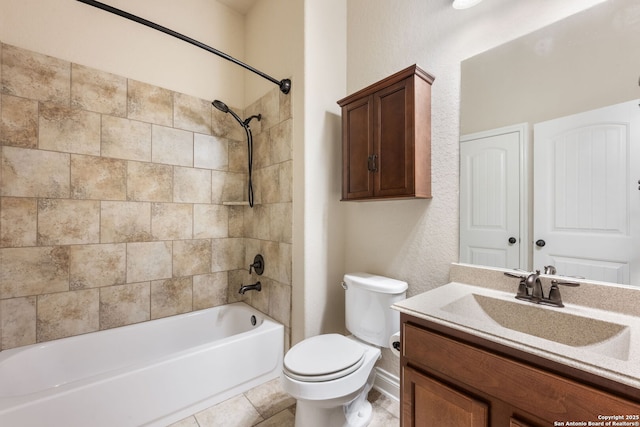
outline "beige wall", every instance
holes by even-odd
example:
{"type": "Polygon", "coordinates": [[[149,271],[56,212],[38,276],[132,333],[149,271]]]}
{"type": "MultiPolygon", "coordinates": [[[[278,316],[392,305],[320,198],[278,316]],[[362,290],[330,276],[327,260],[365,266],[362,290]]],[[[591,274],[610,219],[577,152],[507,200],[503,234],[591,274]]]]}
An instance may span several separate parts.
{"type": "MultiPolygon", "coordinates": [[[[460,65],[462,60],[539,28],[549,23],[599,2],[579,0],[558,2],[553,0],[485,0],[473,9],[453,10],[450,1],[407,0],[399,4],[382,0],[348,0],[347,92],[351,93],[414,63],[436,76],[432,91],[432,200],[396,201],[349,203],[346,208],[345,241],[345,271],[363,270],[404,280],[409,283],[409,296],[423,292],[448,282],[450,263],[458,260],[458,164],[460,65]]],[[[384,366],[391,371],[397,370],[397,361],[385,354],[384,366]]]]}
{"type": "MultiPolygon", "coordinates": [[[[292,98],[302,95],[304,83],[302,71],[304,46],[304,40],[302,36],[304,29],[303,16],[304,2],[299,0],[261,0],[256,2],[247,14],[244,22],[245,56],[247,63],[263,71],[277,80],[291,78],[293,82],[292,87],[299,90],[291,94],[292,98]]],[[[248,72],[244,80],[246,101],[250,102],[273,88],[273,83],[248,72]]]]}
{"type": "Polygon", "coordinates": [[[347,270],[367,270],[406,280],[410,283],[409,295],[421,292],[447,282],[450,262],[458,260],[458,128],[460,81],[460,64],[462,60],[600,2],[577,0],[558,2],[551,0],[485,0],[473,9],[453,10],[448,2],[423,2],[418,0],[405,2],[401,8],[381,0],[348,0],[348,62],[347,72],[348,92],[353,92],[402,68],[415,63],[435,76],[432,92],[432,164],[433,200],[354,203],[347,206],[346,265],[347,270]]]}
{"type": "Polygon", "coordinates": [[[525,122],[532,124],[547,120],[639,98],[638,73],[640,66],[640,55],[628,54],[637,51],[640,35],[640,19],[631,18],[637,11],[637,2],[633,0],[611,0],[605,3],[464,61],[462,67],[461,134],[467,134],[525,122]]]}
{"type": "Polygon", "coordinates": [[[262,121],[253,123],[255,139],[255,208],[225,204],[246,200],[247,158],[245,134],[233,118],[214,109],[208,101],[3,43],[0,56],[0,348],[5,349],[149,320],[243,300],[290,327],[291,288],[292,124],[290,100],[275,88],[245,109],[246,114],[262,113],[262,121]],[[248,276],[247,268],[256,253],[264,254],[266,266],[264,276],[248,276]],[[238,296],[238,287],[260,279],[265,290],[238,296]]]}
{"type": "MultiPolygon", "coordinates": [[[[311,271],[305,269],[305,256],[310,251],[327,249],[322,238],[313,237],[306,234],[307,227],[313,228],[313,224],[308,223],[306,216],[307,212],[305,205],[309,192],[306,184],[308,177],[313,176],[319,183],[326,179],[328,164],[323,160],[315,164],[312,169],[307,168],[307,148],[313,145],[322,145],[327,142],[322,129],[323,123],[316,121],[308,126],[307,121],[306,105],[308,97],[306,83],[310,79],[307,75],[306,57],[315,54],[306,48],[308,31],[305,27],[305,17],[309,9],[308,4],[317,7],[333,5],[338,6],[339,0],[326,2],[291,0],[259,0],[246,16],[246,58],[247,62],[265,71],[276,79],[291,77],[293,90],[289,96],[293,111],[292,133],[293,176],[292,187],[293,196],[292,219],[292,317],[291,324],[292,344],[303,338],[308,313],[304,304],[303,296],[308,288],[326,289],[325,268],[311,271]],[[305,275],[306,271],[315,275],[308,281],[305,275]]],[[[246,99],[253,99],[272,87],[272,83],[260,78],[248,76],[246,80],[246,99]]],[[[314,82],[314,87],[321,90],[329,84],[326,80],[314,82]]],[[[344,66],[336,65],[333,71],[344,75],[344,66]]],[[[320,108],[334,108],[323,101],[320,108]]],[[[319,15],[320,22],[326,21],[319,15]]]]}
{"type": "Polygon", "coordinates": [[[345,253],[344,206],[339,202],[341,183],[341,130],[340,111],[336,101],[343,96],[346,86],[346,3],[342,0],[306,0],[304,14],[304,86],[302,135],[296,135],[294,143],[295,164],[294,183],[295,188],[294,225],[294,266],[293,325],[292,338],[293,342],[322,333],[344,332],[344,291],[339,284],[345,272],[344,265],[345,253]]]}
{"type": "MultiPolygon", "coordinates": [[[[237,66],[204,50],[152,29],[74,0],[47,2],[36,0],[0,0],[0,39],[5,43],[144,82],[204,99],[222,99],[229,105],[245,107],[244,88],[245,72],[237,66]]],[[[112,0],[105,3],[162,25],[243,60],[245,52],[244,17],[218,2],[206,0],[183,0],[178,2],[170,0],[112,0]]]]}

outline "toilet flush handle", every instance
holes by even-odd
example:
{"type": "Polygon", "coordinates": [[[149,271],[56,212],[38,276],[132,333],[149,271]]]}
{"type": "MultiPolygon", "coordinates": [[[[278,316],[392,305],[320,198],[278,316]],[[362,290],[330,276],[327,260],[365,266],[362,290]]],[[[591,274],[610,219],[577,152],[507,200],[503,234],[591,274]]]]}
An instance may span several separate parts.
{"type": "Polygon", "coordinates": [[[347,284],[343,281],[342,280],[341,285],[345,291],[346,289],[347,291],[348,287],[347,284]]]}

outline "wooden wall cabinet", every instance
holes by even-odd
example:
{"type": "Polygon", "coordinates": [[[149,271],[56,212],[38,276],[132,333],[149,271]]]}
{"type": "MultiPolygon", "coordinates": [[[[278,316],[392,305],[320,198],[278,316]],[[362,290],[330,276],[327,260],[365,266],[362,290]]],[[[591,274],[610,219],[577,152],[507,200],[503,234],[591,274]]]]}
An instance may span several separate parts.
{"type": "Polygon", "coordinates": [[[431,198],[431,84],[435,78],[414,65],[387,78],[338,101],[342,109],[342,153],[343,157],[342,184],[342,200],[356,200],[398,198],[431,198]]]}
{"type": "Polygon", "coordinates": [[[617,383],[602,381],[596,375],[583,373],[579,379],[575,373],[559,364],[537,365],[514,356],[500,352],[500,346],[485,342],[489,347],[477,346],[484,340],[402,313],[401,391],[401,427],[542,427],[568,425],[567,421],[580,422],[589,425],[604,421],[598,416],[615,415],[626,417],[618,421],[640,422],[640,394],[637,389],[617,383]],[[469,337],[475,342],[465,341],[469,337]],[[455,336],[447,335],[450,330],[455,336]]]}

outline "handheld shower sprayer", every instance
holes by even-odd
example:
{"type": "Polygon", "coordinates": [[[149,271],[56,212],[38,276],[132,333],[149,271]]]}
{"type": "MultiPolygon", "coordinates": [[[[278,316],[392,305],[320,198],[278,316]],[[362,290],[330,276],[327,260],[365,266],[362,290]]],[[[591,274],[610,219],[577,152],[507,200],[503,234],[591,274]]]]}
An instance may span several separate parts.
{"type": "Polygon", "coordinates": [[[223,102],[219,100],[213,100],[212,105],[222,112],[231,114],[238,123],[245,128],[249,126],[250,121],[256,117],[260,122],[261,119],[261,114],[251,116],[245,119],[244,121],[232,110],[223,102]]]}
{"type": "Polygon", "coordinates": [[[230,113],[240,124],[244,126],[243,122],[237,114],[232,110],[223,102],[218,100],[214,100],[212,103],[213,106],[224,113],[230,113]]]}
{"type": "Polygon", "coordinates": [[[254,203],[254,198],[252,180],[253,145],[252,133],[249,124],[255,117],[259,122],[261,119],[261,114],[253,115],[247,118],[243,121],[240,117],[223,102],[219,100],[214,100],[212,103],[213,106],[224,113],[230,113],[234,118],[244,129],[247,136],[248,152],[248,202],[250,207],[253,207],[254,203]]]}

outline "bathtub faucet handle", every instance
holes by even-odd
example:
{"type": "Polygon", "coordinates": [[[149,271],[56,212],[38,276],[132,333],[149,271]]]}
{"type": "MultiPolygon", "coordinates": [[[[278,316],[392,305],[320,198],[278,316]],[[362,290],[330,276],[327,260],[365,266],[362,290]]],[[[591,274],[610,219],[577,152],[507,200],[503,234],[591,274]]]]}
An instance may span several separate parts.
{"type": "Polygon", "coordinates": [[[265,265],[263,256],[261,254],[257,254],[254,258],[254,259],[253,263],[249,265],[249,274],[251,274],[253,268],[257,275],[262,275],[264,271],[264,267],[265,265]]]}

